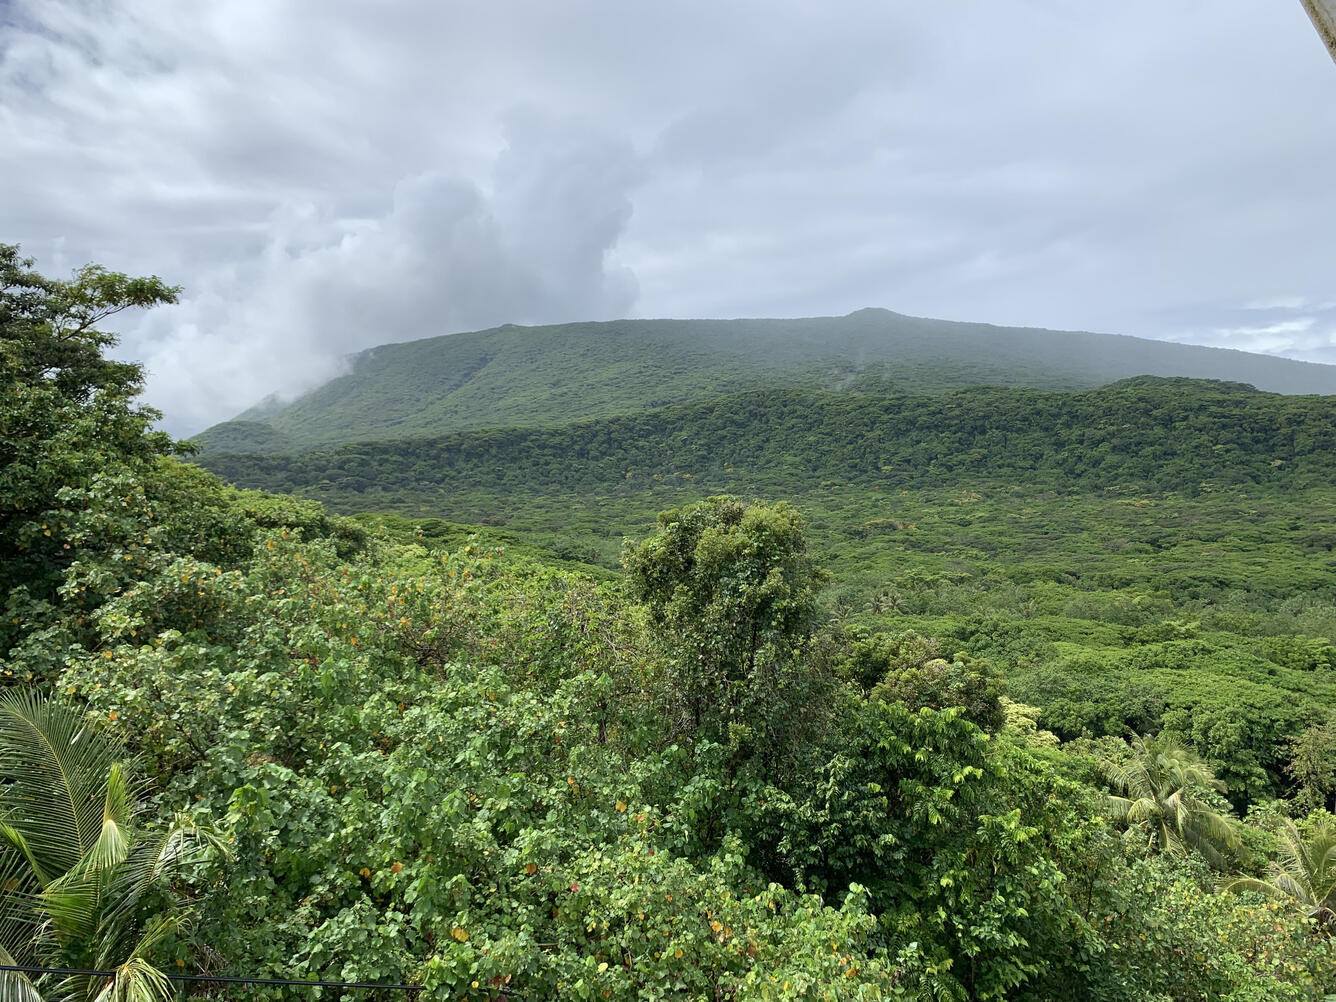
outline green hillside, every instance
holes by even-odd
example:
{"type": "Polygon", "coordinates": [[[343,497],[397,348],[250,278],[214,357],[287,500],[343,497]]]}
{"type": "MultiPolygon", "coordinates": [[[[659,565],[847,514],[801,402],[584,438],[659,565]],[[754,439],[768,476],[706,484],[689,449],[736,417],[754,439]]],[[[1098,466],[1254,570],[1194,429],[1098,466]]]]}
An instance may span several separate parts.
{"type": "Polygon", "coordinates": [[[197,437],[205,452],[285,452],[351,441],[420,438],[485,427],[540,426],[641,411],[764,387],[933,393],[974,385],[1019,386],[1057,390],[1086,389],[1140,374],[1233,380],[1281,393],[1336,393],[1336,367],[1231,351],[1111,335],[1014,328],[916,318],[869,308],[845,317],[777,320],[634,320],[525,328],[513,326],[377,347],[357,355],[349,372],[282,408],[269,401],[197,437]]]}

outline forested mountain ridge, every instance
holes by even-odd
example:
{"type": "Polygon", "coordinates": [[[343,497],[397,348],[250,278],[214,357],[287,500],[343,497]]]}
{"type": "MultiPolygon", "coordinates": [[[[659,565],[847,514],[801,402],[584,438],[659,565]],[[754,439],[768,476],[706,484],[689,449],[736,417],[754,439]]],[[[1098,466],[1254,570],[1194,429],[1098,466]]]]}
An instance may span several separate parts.
{"type": "Polygon", "coordinates": [[[205,452],[288,452],[344,442],[429,437],[482,427],[537,426],[636,412],[764,387],[927,394],[976,385],[1016,386],[1056,390],[1087,389],[1137,375],[1180,376],[1244,382],[1275,392],[1336,394],[1336,367],[1241,352],[1114,335],[1004,327],[918,318],[871,308],[842,317],[777,320],[631,320],[532,327],[513,326],[380,346],[353,357],[350,371],[285,406],[269,401],[197,437],[205,452]]]}
{"type": "Polygon", "coordinates": [[[205,454],[200,462],[235,483],[267,489],[309,493],[345,507],[364,508],[353,496],[371,490],[383,505],[398,489],[416,494],[472,489],[632,491],[667,479],[706,488],[802,492],[826,480],[897,488],[1008,481],[1066,489],[1153,488],[1192,492],[1214,485],[1331,483],[1336,473],[1336,400],[1325,396],[1287,397],[1228,383],[1140,377],[1079,394],[985,387],[928,396],[888,396],[795,390],[760,390],[643,413],[542,428],[485,429],[432,438],[353,443],[292,455],[205,454]]]}

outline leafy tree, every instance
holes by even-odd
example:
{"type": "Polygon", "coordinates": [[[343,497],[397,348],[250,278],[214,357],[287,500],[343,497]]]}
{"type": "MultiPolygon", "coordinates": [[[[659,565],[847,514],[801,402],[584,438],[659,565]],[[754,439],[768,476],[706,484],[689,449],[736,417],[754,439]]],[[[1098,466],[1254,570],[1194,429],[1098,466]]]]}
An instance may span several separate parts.
{"type": "Polygon", "coordinates": [[[140,365],[106,359],[103,352],[117,343],[114,335],[98,329],[102,322],[124,310],[174,302],[179,291],[155,278],[133,278],[90,264],[65,282],[40,276],[14,245],[0,244],[0,588],[7,596],[4,619],[0,624],[0,653],[11,648],[21,632],[14,626],[42,618],[42,605],[51,601],[65,571],[82,555],[74,524],[85,505],[77,494],[103,476],[143,473],[155,457],[173,452],[169,437],[148,430],[158,413],[134,402],[144,379],[140,365]]]}
{"type": "Polygon", "coordinates": [[[1328,933],[1336,931],[1336,829],[1329,824],[1316,825],[1306,840],[1291,820],[1281,818],[1279,858],[1271,863],[1267,879],[1241,878],[1228,883],[1225,889],[1235,892],[1257,892],[1276,899],[1290,901],[1302,908],[1306,916],[1328,933]]]}
{"type": "Polygon", "coordinates": [[[1094,913],[1103,939],[1103,950],[1092,972],[1101,991],[1049,995],[1045,998],[1152,999],[1180,1002],[1218,1002],[1223,999],[1258,1002],[1305,999],[1315,1002],[1327,998],[1336,959],[1331,938],[1313,936],[1308,924],[1291,916],[1282,902],[1273,900],[1259,906],[1230,894],[1216,893],[1212,871],[1199,856],[1159,854],[1136,859],[1111,874],[1094,913]]]}
{"type": "Polygon", "coordinates": [[[965,718],[988,731],[998,731],[1004,722],[1001,701],[1001,684],[986,661],[961,653],[948,660],[942,657],[940,642],[912,631],[898,634],[877,633],[854,641],[841,668],[841,674],[855,679],[870,689],[873,696],[890,702],[902,702],[911,708],[929,707],[935,709],[957,706],[965,708],[965,718]]]}
{"type": "Polygon", "coordinates": [[[220,845],[208,832],[180,819],[166,826],[146,827],[139,788],[120,745],[89,725],[83,713],[27,690],[15,689],[0,698],[0,900],[0,949],[10,962],[82,970],[115,970],[112,982],[90,975],[46,976],[33,983],[17,974],[0,983],[0,990],[18,998],[39,987],[50,1000],[116,999],[131,1002],[165,999],[173,992],[169,982],[150,960],[151,951],[182,929],[185,914],[167,884],[189,864],[202,844],[220,845]]]}
{"type": "Polygon", "coordinates": [[[1209,766],[1168,734],[1135,738],[1131,742],[1131,758],[1125,761],[1107,759],[1101,764],[1107,780],[1121,794],[1108,797],[1109,810],[1115,820],[1139,826],[1147,833],[1148,844],[1162,851],[1182,853],[1192,848],[1218,870],[1226,867],[1225,853],[1239,841],[1229,821],[1206,804],[1206,796],[1211,790],[1223,795],[1226,786],[1216,779],[1209,766]]]}
{"type": "Polygon", "coordinates": [[[1087,997],[1077,970],[1097,947],[1075,899],[1085,882],[1075,879],[1088,862],[1104,825],[1093,815],[1091,797],[1007,743],[995,741],[964,717],[962,708],[912,710],[903,704],[859,699],[840,706],[838,726],[823,745],[817,766],[792,794],[774,792],[763,805],[776,861],[791,871],[785,876],[836,897],[852,885],[866,886],[912,998],[973,999],[1087,997]]]}
{"type": "Polygon", "coordinates": [[[1038,721],[1042,711],[1038,707],[1014,701],[1002,696],[999,701],[1004,720],[1003,731],[1023,744],[1032,748],[1052,748],[1060,743],[1056,735],[1039,727],[1038,721]]]}
{"type": "Polygon", "coordinates": [[[752,699],[772,702],[786,694],[777,684],[785,666],[810,637],[816,619],[816,596],[825,579],[810,557],[799,513],[782,502],[772,505],[747,505],[733,497],[714,497],[687,507],[660,513],[657,533],[640,543],[626,547],[623,559],[631,596],[646,604],[652,624],[674,652],[675,687],[689,732],[719,734],[731,723],[747,725],[739,711],[752,699]]]}
{"type": "Polygon", "coordinates": [[[34,260],[20,257],[17,245],[0,244],[0,340],[4,353],[5,378],[34,387],[46,383],[69,401],[86,402],[99,392],[126,398],[135,395],[143,385],[141,365],[107,359],[103,352],[117,343],[115,335],[96,329],[103,321],[125,310],[175,302],[181,289],[169,286],[156,277],[134,278],[91,264],[77,271],[69,281],[46,278],[32,270],[34,260]]]}
{"type": "Polygon", "coordinates": [[[1336,715],[1320,723],[1313,724],[1289,739],[1290,758],[1285,770],[1300,785],[1299,800],[1305,807],[1326,808],[1336,796],[1336,715]]]}

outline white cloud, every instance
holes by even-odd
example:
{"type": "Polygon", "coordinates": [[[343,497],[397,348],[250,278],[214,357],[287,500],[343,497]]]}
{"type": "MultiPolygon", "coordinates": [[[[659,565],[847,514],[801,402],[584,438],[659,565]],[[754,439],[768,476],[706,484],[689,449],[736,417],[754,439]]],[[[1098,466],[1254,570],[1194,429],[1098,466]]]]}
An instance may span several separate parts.
{"type": "Polygon", "coordinates": [[[1306,316],[1293,319],[1280,321],[1266,325],[1216,329],[1215,333],[1223,337],[1257,338],[1262,337],[1290,337],[1311,331],[1318,318],[1313,316],[1306,316]]]}
{"type": "Polygon", "coordinates": [[[1286,305],[1258,307],[1248,303],[1241,310],[1254,313],[1260,309],[1287,314],[1269,323],[1240,323],[1188,330],[1181,330],[1166,338],[1178,342],[1230,348],[1280,355],[1310,361],[1329,363],[1336,361],[1336,305],[1308,303],[1308,310],[1296,316],[1299,307],[1286,305]]]}
{"type": "Polygon", "coordinates": [[[1301,310],[1310,305],[1310,301],[1307,297],[1299,296],[1280,296],[1276,297],[1251,300],[1244,304],[1243,308],[1248,310],[1263,311],[1288,310],[1301,310]]]}

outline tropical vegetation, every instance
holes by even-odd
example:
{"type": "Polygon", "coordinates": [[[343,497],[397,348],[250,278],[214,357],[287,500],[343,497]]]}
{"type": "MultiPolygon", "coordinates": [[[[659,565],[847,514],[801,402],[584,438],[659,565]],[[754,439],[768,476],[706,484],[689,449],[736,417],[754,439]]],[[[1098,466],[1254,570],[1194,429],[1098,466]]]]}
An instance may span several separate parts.
{"type": "MultiPolygon", "coordinates": [[[[225,988],[179,975],[410,984],[430,999],[1320,999],[1336,990],[1336,939],[1329,932],[1329,711],[1336,674],[1331,487],[1323,472],[1324,401],[1272,397],[1234,386],[1148,383],[1041,401],[1065,428],[965,461],[953,451],[988,431],[952,429],[970,394],[914,400],[937,413],[936,473],[854,475],[858,421],[908,407],[852,392],[806,431],[795,409],[782,439],[754,430],[762,465],[747,484],[661,471],[609,488],[543,471],[461,463],[450,491],[416,493],[407,474],[361,492],[302,487],[332,502],[225,485],[154,429],[133,364],[100,361],[112,342],[98,314],[168,300],[174,290],[94,269],[57,282],[5,249],[0,570],[8,592],[0,638],[0,943],[18,966],[105,973],[5,972],[0,988],[11,999],[227,997],[225,988]],[[1160,456],[1100,415],[1134,416],[1150,399],[1170,410],[1138,427],[1188,429],[1224,449],[1160,456]],[[851,475],[818,463],[779,497],[787,472],[824,455],[851,475]],[[1293,416],[1283,459],[1271,424],[1280,411],[1293,416]]],[[[586,424],[470,440],[563,442],[574,466],[638,444],[594,445],[586,424]]],[[[400,992],[257,983],[247,998],[402,997],[400,992]]],[[[1040,398],[1013,391],[977,391],[1002,421],[1040,398]]],[[[864,455],[919,447],[864,434],[864,455]]],[[[228,476],[270,467],[238,458],[228,476]]]]}
{"type": "Polygon", "coordinates": [[[1306,917],[1327,933],[1336,928],[1336,830],[1328,818],[1310,822],[1311,834],[1306,839],[1290,818],[1281,818],[1278,856],[1271,861],[1265,878],[1240,878],[1229,883],[1227,889],[1240,892],[1255,892],[1284,901],[1288,900],[1302,909],[1306,917]]]}

